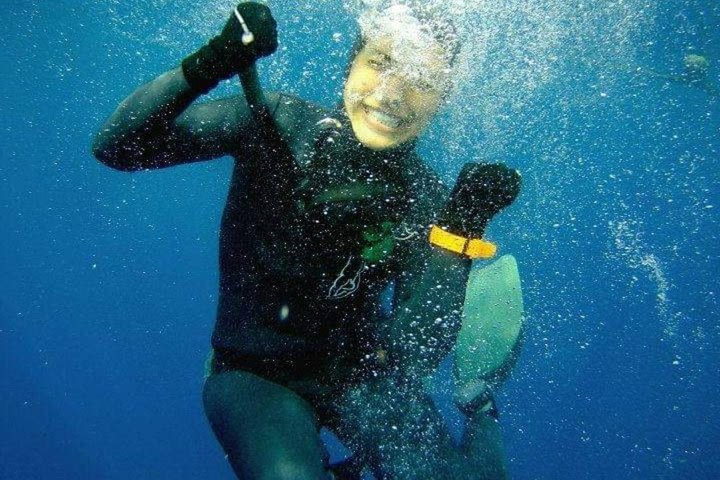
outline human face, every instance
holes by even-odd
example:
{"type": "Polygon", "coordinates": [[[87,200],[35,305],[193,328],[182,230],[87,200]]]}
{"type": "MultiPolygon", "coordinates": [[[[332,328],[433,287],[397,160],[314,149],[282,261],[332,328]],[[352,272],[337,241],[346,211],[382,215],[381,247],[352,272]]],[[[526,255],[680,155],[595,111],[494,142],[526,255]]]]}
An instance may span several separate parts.
{"type": "Polygon", "coordinates": [[[343,97],[344,105],[356,137],[363,145],[374,150],[389,149],[415,139],[426,127],[439,108],[446,89],[448,70],[443,60],[444,56],[441,46],[435,42],[421,54],[421,61],[414,60],[415,73],[403,67],[403,62],[394,56],[391,38],[368,41],[353,61],[344,89],[343,97]]]}

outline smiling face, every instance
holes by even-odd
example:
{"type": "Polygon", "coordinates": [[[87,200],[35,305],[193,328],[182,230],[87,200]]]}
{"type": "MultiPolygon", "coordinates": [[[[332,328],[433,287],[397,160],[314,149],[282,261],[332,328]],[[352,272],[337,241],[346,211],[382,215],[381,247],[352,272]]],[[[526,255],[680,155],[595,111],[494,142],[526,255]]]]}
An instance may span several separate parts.
{"type": "Polygon", "coordinates": [[[385,37],[367,42],[354,59],[344,89],[343,98],[345,109],[350,119],[355,136],[366,147],[376,150],[383,150],[398,146],[414,139],[423,131],[438,110],[447,89],[447,79],[449,70],[446,65],[444,53],[440,45],[435,42],[430,46],[409,64],[394,56],[392,39],[385,37]]]}

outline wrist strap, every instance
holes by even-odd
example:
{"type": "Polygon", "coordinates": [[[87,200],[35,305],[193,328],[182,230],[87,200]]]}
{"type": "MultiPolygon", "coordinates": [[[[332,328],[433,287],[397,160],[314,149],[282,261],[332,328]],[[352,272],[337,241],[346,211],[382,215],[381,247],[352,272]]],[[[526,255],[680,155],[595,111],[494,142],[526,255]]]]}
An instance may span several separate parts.
{"type": "Polygon", "coordinates": [[[444,230],[440,227],[433,225],[430,231],[428,240],[431,245],[459,254],[471,259],[489,259],[495,256],[497,250],[497,246],[490,242],[480,239],[474,239],[454,234],[444,230]]]}

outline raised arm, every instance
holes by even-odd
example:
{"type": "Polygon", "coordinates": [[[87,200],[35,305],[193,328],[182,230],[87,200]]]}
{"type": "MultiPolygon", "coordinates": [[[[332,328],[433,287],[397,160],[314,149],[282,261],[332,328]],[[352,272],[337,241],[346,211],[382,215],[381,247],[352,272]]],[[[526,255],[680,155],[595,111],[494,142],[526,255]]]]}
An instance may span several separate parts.
{"type": "Polygon", "coordinates": [[[480,258],[485,255],[489,246],[482,238],[486,225],[495,214],[512,203],[519,192],[520,178],[517,172],[502,165],[466,164],[434,228],[438,234],[429,236],[433,245],[426,239],[418,239],[412,255],[408,257],[405,267],[396,281],[395,294],[395,313],[386,331],[385,340],[390,361],[412,379],[419,380],[432,373],[442,359],[452,349],[462,322],[463,305],[472,258],[480,258]]]}
{"type": "Polygon", "coordinates": [[[218,157],[228,153],[233,143],[237,143],[252,127],[252,117],[245,101],[240,96],[207,103],[190,105],[200,95],[187,84],[180,67],[161,75],[152,81],[140,87],[122,102],[97,133],[92,146],[94,156],[106,165],[119,170],[131,171],[167,167],[179,164],[218,157]]]}
{"type": "Polygon", "coordinates": [[[196,105],[191,105],[199,96],[211,90],[222,80],[232,77],[252,65],[257,58],[273,53],[277,47],[276,24],[266,6],[249,2],[238,5],[221,33],[200,49],[183,60],[182,67],[171,70],[139,88],[124,100],[99,131],[93,142],[93,154],[101,161],[111,167],[128,171],[164,167],[222,156],[241,146],[243,139],[248,140],[253,122],[251,112],[243,98],[237,97],[196,105]],[[248,27],[253,31],[252,41],[247,42],[248,27]]]}
{"type": "Polygon", "coordinates": [[[397,279],[395,287],[395,314],[388,331],[388,357],[409,378],[420,380],[433,373],[444,356],[448,354],[452,348],[462,323],[462,311],[466,284],[472,261],[452,253],[432,248],[427,242],[413,256],[411,262],[397,279]]]}

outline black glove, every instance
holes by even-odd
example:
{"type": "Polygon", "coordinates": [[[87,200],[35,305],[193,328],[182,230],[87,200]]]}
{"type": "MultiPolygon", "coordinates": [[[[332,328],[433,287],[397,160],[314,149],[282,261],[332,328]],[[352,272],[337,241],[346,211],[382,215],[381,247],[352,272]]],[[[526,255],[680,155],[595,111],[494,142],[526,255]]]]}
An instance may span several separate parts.
{"type": "Polygon", "coordinates": [[[243,35],[245,31],[234,10],[222,31],[218,36],[211,39],[208,44],[186,58],[182,62],[182,68],[185,79],[192,88],[198,92],[206,93],[213,88],[222,80],[229,78],[245,69],[261,57],[270,55],[276,51],[278,45],[277,40],[276,22],[267,6],[253,2],[245,2],[239,4],[236,9],[243,19],[248,30],[252,33],[253,41],[243,44],[243,35]]]}
{"type": "Polygon", "coordinates": [[[520,191],[521,177],[517,170],[511,169],[503,164],[486,164],[468,163],[463,166],[456,183],[437,223],[441,227],[450,232],[464,237],[481,238],[488,223],[499,211],[508,206],[514,201],[520,191]]]}

